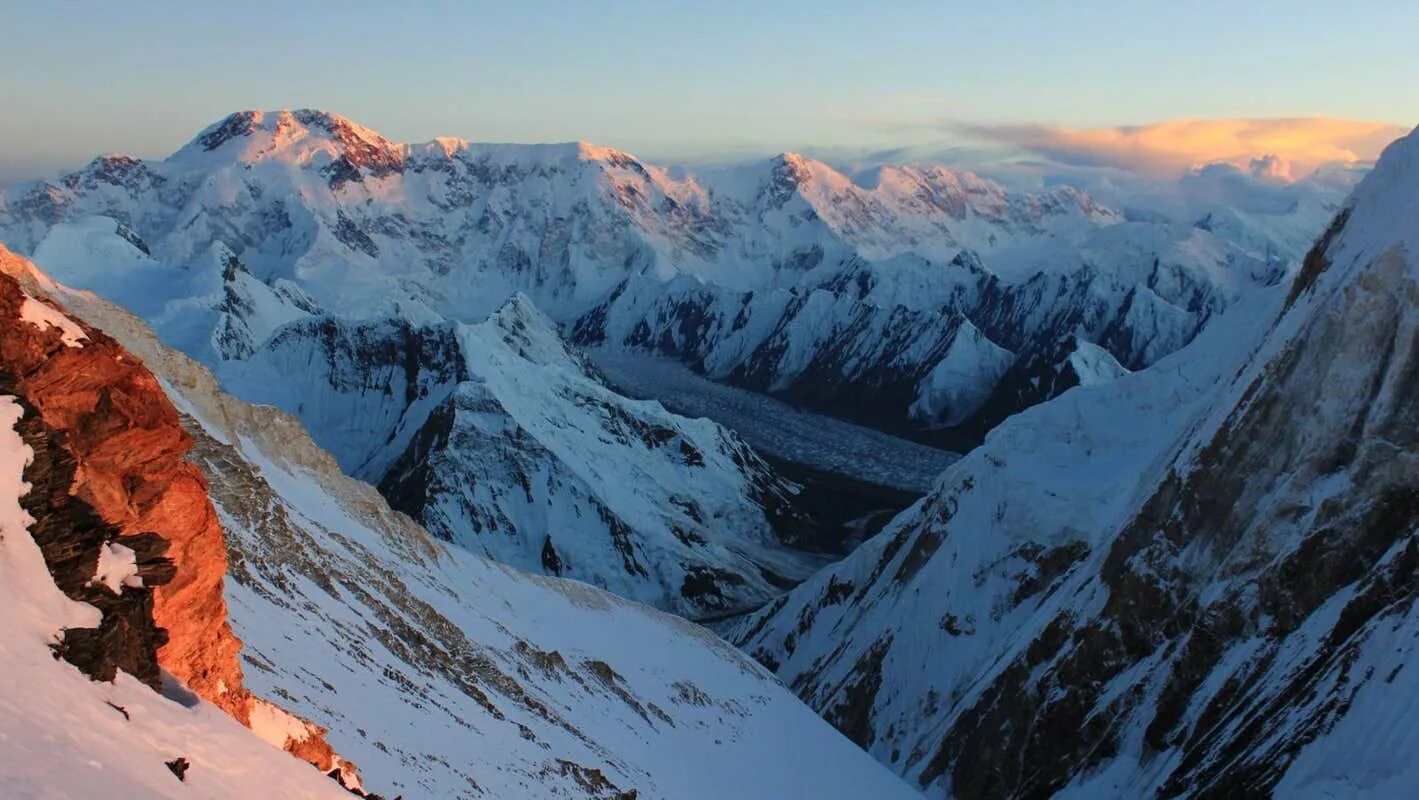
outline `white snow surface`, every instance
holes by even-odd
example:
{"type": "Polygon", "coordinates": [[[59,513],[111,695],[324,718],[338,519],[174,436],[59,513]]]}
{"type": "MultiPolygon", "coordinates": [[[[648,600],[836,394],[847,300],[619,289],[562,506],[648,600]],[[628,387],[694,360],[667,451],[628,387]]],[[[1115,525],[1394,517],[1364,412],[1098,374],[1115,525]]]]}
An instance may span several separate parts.
{"type": "Polygon", "coordinates": [[[199,701],[189,706],[168,699],[122,672],[112,684],[93,682],[69,664],[54,658],[47,646],[64,627],[91,627],[99,622],[96,608],[67,599],[53,583],[41,554],[26,528],[33,522],[18,503],[28,488],[22,476],[31,454],[13,427],[22,412],[12,397],[0,396],[0,605],[0,669],[6,688],[0,692],[0,785],[6,798],[231,798],[272,797],[341,799],[350,795],[308,765],[263,742],[218,709],[199,701]],[[191,763],[183,783],[163,763],[182,756],[191,763]]]}
{"type": "Polygon", "coordinates": [[[105,585],[110,591],[116,594],[120,593],[124,587],[142,587],[142,578],[137,575],[136,553],[130,548],[113,542],[107,542],[101,546],[96,570],[92,579],[93,583],[105,585]]]}
{"type": "Polygon", "coordinates": [[[58,330],[64,346],[74,348],[82,348],[82,342],[88,338],[79,327],[64,315],[46,304],[31,297],[26,296],[20,308],[20,319],[40,329],[48,328],[58,330]]]}

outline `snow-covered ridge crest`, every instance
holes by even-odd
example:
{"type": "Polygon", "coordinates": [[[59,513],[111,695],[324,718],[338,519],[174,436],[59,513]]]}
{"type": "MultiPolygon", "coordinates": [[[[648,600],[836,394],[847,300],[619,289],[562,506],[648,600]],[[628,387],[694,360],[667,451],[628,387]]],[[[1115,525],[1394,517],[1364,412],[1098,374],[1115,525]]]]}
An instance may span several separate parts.
{"type": "Polygon", "coordinates": [[[251,110],[233,113],[204,129],[172,157],[178,161],[204,157],[199,154],[219,152],[226,157],[250,163],[273,159],[305,164],[316,152],[350,159],[353,166],[397,171],[409,158],[486,158],[500,161],[499,156],[530,155],[548,164],[563,160],[601,162],[617,166],[637,165],[636,158],[622,151],[585,141],[538,145],[474,144],[463,138],[441,136],[424,143],[395,143],[373,130],[332,112],[315,109],[269,111],[251,110]]]}

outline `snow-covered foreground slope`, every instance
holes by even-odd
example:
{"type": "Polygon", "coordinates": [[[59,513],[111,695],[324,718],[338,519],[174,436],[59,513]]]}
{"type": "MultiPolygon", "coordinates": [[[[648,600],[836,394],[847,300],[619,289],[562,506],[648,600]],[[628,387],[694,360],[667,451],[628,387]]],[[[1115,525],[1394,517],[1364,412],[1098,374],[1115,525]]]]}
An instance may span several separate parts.
{"type": "Polygon", "coordinates": [[[914,797],[916,793],[814,714],[759,666],[703,628],[578,583],[527,575],[444,544],[395,511],[371,487],[346,477],[290,416],[222,395],[208,372],[158,342],[135,318],[91,296],[39,283],[33,290],[57,293],[61,302],[118,338],[164,380],[198,442],[194,456],[208,478],[229,547],[228,597],[233,627],[243,639],[248,685],[325,726],[336,749],[360,765],[366,787],[385,795],[432,796],[649,798],[914,797]]]}
{"type": "Polygon", "coordinates": [[[849,557],[738,626],[732,635],[852,738],[934,796],[1204,796],[1401,797],[1416,785],[1415,648],[1419,638],[1419,464],[1413,459],[1419,422],[1414,389],[1419,323],[1419,139],[1418,132],[1391,146],[1305,263],[1293,287],[1263,292],[1215,322],[1190,346],[1146,370],[1101,386],[1077,388],[1008,421],[941,477],[936,490],[849,557]]]}
{"type": "Polygon", "coordinates": [[[5,688],[0,691],[0,783],[7,798],[150,797],[227,797],[350,798],[348,793],[304,763],[261,740],[222,711],[195,698],[186,704],[163,696],[122,671],[112,683],[95,682],[67,662],[56,659],[50,649],[62,628],[96,626],[100,613],[92,606],[71,600],[56,587],[39,548],[26,530],[34,521],[18,503],[29,490],[23,475],[33,453],[14,428],[23,411],[12,396],[0,396],[0,608],[0,670],[5,688]],[[181,783],[165,763],[183,757],[190,764],[181,783]]]}

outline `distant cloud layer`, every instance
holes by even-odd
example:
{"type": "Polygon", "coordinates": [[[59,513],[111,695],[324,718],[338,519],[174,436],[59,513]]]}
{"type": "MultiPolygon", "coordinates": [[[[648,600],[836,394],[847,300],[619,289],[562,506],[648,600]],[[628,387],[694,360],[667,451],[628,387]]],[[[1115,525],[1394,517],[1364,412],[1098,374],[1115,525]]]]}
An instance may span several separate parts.
{"type": "Polygon", "coordinates": [[[1407,131],[1395,124],[1331,118],[1279,118],[1275,119],[1177,119],[1146,125],[1096,129],[1076,129],[1038,125],[958,125],[960,132],[971,138],[1012,146],[1059,164],[1078,167],[1112,167],[1156,176],[1173,175],[1212,163],[1226,163],[1254,171],[1259,177],[1299,179],[1328,164],[1374,161],[1384,146],[1407,131]]]}

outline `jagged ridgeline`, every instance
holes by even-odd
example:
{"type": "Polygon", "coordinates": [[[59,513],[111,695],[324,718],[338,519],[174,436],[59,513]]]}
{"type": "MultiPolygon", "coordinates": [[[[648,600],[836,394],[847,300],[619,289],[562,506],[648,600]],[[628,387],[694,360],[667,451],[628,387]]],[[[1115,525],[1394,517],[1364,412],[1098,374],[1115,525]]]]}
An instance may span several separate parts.
{"type": "Polygon", "coordinates": [[[1035,194],[1013,193],[986,179],[937,167],[885,167],[850,175],[794,153],[733,168],[673,171],[591,143],[490,146],[446,138],[415,145],[398,144],[333,113],[304,110],[237,113],[209,127],[167,160],[150,162],[112,155],[51,183],[17,187],[5,192],[0,237],[66,281],[98,290],[136,310],[177,346],[202,360],[249,356],[278,325],[309,313],[478,322],[519,291],[583,343],[646,348],[685,359],[711,375],[876,425],[971,444],[994,422],[1053,393],[1023,393],[1019,387],[1039,372],[1071,374],[1054,389],[1150,364],[1189,341],[1208,320],[1253,285],[1275,283],[1334,212],[1342,193],[1325,185],[1297,182],[1268,212],[1219,207],[1194,220],[1110,209],[1070,186],[1035,194]],[[94,247],[133,265],[123,276],[95,274],[94,247]],[[140,289],[139,273],[163,284],[140,289]]]}
{"type": "MultiPolygon", "coordinates": [[[[1349,201],[1322,181],[1271,187],[1284,200],[1265,210],[1217,208],[1193,220],[1105,207],[1074,188],[1028,194],[936,167],[888,167],[852,175],[792,153],[736,168],[672,171],[598,145],[397,144],[332,113],[235,113],[160,162],[107,156],[66,177],[0,192],[0,237],[66,282],[127,307],[157,332],[92,296],[64,291],[25,268],[48,354],[71,359],[66,306],[115,335],[162,378],[210,491],[186,496],[226,531],[227,593],[248,687],[313,721],[248,708],[245,719],[292,750],[323,727],[378,791],[414,795],[645,797],[794,796],[1274,796],[1399,795],[1413,782],[1414,523],[1411,360],[1417,173],[1414,141],[1397,143],[1349,201]],[[849,461],[818,486],[795,486],[812,464],[764,459],[727,427],[618,394],[609,373],[653,356],[735,387],[915,440],[913,447],[971,450],[934,481],[874,488],[927,495],[832,567],[798,545],[820,540],[822,486],[856,476],[849,461]],[[880,765],[859,752],[755,665],[702,629],[602,593],[593,586],[697,620],[724,620],[721,629],[880,765]]],[[[39,539],[80,530],[70,596],[106,609],[74,617],[70,644],[39,637],[91,672],[155,680],[150,655],[163,659],[163,594],[183,585],[183,548],[104,529],[104,510],[62,498],[66,472],[40,405],[15,380],[15,432],[41,466],[29,504],[39,539]],[[138,643],[97,660],[86,641],[138,643]]],[[[215,761],[174,752],[198,782],[215,761]]],[[[207,675],[215,703],[234,685],[207,675]]]]}

